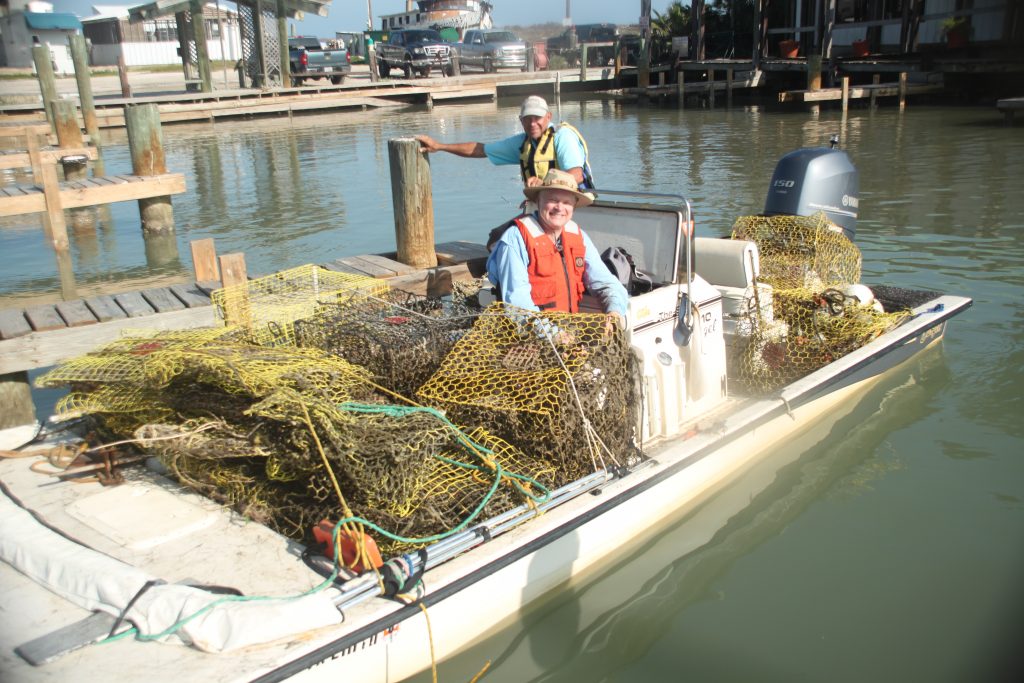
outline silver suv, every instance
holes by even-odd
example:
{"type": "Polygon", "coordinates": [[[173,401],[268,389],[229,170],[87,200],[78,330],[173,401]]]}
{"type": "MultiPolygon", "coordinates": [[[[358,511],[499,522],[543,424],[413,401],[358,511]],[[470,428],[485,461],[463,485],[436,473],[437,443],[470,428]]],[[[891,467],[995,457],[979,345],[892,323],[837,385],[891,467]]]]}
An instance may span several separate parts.
{"type": "Polygon", "coordinates": [[[527,67],[526,53],[527,49],[526,43],[509,30],[466,30],[461,41],[457,46],[460,64],[463,68],[467,66],[480,68],[485,72],[493,72],[498,68],[514,68],[525,71],[527,67]]]}

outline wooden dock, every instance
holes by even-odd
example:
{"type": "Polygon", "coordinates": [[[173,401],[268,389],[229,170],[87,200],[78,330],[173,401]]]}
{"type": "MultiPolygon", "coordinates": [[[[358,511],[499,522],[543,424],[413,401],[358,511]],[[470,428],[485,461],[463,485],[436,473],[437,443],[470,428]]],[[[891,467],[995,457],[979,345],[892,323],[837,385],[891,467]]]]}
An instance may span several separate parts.
{"type": "MultiPolygon", "coordinates": [[[[432,104],[441,102],[455,103],[537,92],[555,92],[562,84],[601,89],[611,87],[612,68],[608,67],[556,71],[503,73],[461,76],[439,79],[394,79],[338,85],[308,85],[292,88],[220,90],[209,93],[178,93],[138,97],[98,99],[94,101],[96,121],[100,128],[124,127],[124,109],[126,105],[148,103],[157,104],[162,124],[224,120],[243,117],[292,114],[432,104]]],[[[0,105],[0,116],[22,117],[41,113],[44,107],[40,104],[0,105]]]]}
{"type": "MultiPolygon", "coordinates": [[[[828,101],[839,101],[843,99],[843,89],[839,87],[811,90],[793,90],[780,92],[778,97],[780,103],[791,102],[801,102],[810,103],[828,101]]],[[[848,87],[847,99],[869,99],[873,97],[895,97],[901,95],[901,83],[880,83],[848,87]]],[[[945,88],[940,84],[906,84],[903,96],[937,93],[942,92],[945,88]]]]}
{"type": "MultiPolygon", "coordinates": [[[[210,326],[217,324],[209,293],[221,284],[217,282],[192,282],[137,291],[0,311],[0,377],[50,366],[88,352],[105,343],[116,340],[127,329],[173,330],[210,326]]],[[[322,264],[327,269],[364,275],[385,280],[393,288],[421,295],[450,293],[452,282],[470,280],[481,275],[487,255],[486,247],[468,242],[451,242],[435,245],[439,267],[428,269],[416,269],[393,260],[389,254],[346,257],[322,264]]]]}
{"type": "MultiPolygon", "coordinates": [[[[60,208],[69,209],[123,201],[136,200],[182,193],[186,191],[184,175],[179,173],[169,173],[152,176],[120,175],[88,178],[75,181],[60,181],[59,186],[60,208]]],[[[0,188],[0,217],[47,211],[47,204],[44,188],[39,185],[9,185],[0,188]]]]}
{"type": "Polygon", "coordinates": [[[997,109],[1003,113],[1007,125],[1013,125],[1015,112],[1019,110],[1024,110],[1024,97],[1011,98],[1001,99],[997,101],[997,109]]]}

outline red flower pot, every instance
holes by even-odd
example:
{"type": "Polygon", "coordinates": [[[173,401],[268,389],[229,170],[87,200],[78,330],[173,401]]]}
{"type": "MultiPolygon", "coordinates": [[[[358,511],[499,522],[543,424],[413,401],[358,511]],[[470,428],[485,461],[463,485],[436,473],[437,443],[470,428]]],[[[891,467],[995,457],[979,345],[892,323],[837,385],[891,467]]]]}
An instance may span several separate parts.
{"type": "Polygon", "coordinates": [[[787,39],[779,41],[778,45],[779,51],[779,56],[782,58],[794,58],[798,57],[800,44],[794,40],[787,39]]]}

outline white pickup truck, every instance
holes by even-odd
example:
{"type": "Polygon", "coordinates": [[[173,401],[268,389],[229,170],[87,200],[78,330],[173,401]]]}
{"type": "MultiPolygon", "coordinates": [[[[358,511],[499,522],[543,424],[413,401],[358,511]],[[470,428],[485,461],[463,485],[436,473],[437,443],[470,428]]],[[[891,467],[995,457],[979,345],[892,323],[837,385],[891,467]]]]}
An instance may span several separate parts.
{"type": "Polygon", "coordinates": [[[527,44],[513,33],[506,30],[466,30],[463,36],[463,41],[457,45],[461,69],[467,66],[480,68],[485,72],[493,72],[499,68],[515,68],[525,72],[527,68],[527,44]]]}

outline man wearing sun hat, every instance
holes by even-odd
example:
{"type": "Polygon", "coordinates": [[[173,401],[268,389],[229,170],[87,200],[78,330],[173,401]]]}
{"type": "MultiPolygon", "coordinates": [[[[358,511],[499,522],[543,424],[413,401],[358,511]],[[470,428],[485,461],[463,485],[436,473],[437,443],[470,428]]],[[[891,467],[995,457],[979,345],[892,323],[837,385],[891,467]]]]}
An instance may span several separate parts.
{"type": "Polygon", "coordinates": [[[495,165],[519,164],[523,179],[527,186],[538,186],[549,170],[555,168],[568,172],[573,176],[579,187],[594,188],[586,143],[579,131],[568,123],[562,123],[556,128],[551,122],[551,113],[546,101],[541,97],[533,95],[526,98],[521,105],[519,117],[524,132],[492,143],[471,142],[455,143],[441,143],[425,135],[417,136],[423,151],[430,152],[442,151],[468,158],[479,158],[486,157],[495,165]]]}
{"type": "Polygon", "coordinates": [[[554,169],[549,171],[540,185],[524,188],[524,195],[537,204],[537,211],[517,217],[495,244],[487,262],[488,278],[497,288],[502,301],[520,308],[537,311],[579,312],[584,290],[588,290],[601,301],[604,312],[609,315],[609,327],[624,324],[629,296],[618,279],[608,270],[593,242],[572,219],[575,208],[589,205],[595,200],[592,194],[580,191],[574,178],[567,172],[554,169]]]}

